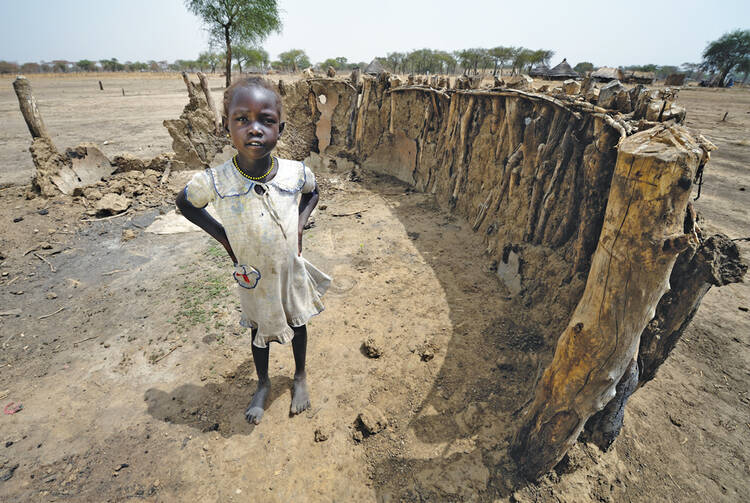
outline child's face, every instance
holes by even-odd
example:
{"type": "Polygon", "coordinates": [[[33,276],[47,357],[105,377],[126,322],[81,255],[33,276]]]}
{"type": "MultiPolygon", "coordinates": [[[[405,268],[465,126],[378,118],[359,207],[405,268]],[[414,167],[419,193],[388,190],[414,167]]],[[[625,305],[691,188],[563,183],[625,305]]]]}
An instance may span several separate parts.
{"type": "Polygon", "coordinates": [[[247,88],[242,86],[234,92],[228,110],[227,124],[232,142],[241,157],[250,160],[257,160],[269,155],[277,143],[280,133],[283,129],[283,125],[280,121],[280,107],[275,95],[269,90],[258,87],[247,88]]]}

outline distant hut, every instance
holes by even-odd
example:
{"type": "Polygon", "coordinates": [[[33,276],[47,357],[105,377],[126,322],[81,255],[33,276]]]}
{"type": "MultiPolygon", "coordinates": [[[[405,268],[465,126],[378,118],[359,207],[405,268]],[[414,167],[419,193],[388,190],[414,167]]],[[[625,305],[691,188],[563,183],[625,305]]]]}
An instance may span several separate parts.
{"type": "Polygon", "coordinates": [[[623,72],[624,82],[628,83],[641,84],[652,84],[655,79],[655,72],[631,71],[623,72]]]}
{"type": "Polygon", "coordinates": [[[602,67],[593,72],[591,75],[592,78],[600,82],[608,82],[614,80],[623,80],[623,74],[619,69],[607,67],[602,67]]]}
{"type": "Polygon", "coordinates": [[[563,61],[548,71],[547,78],[551,80],[563,80],[579,78],[579,74],[571,68],[566,59],[563,59],[563,61]]]}
{"type": "Polygon", "coordinates": [[[686,74],[673,73],[669,75],[666,79],[665,84],[667,86],[681,86],[685,83],[686,74]]]}
{"type": "Polygon", "coordinates": [[[382,65],[377,59],[373,59],[371,63],[365,68],[365,73],[371,75],[376,76],[387,71],[385,69],[382,65]]]}
{"type": "Polygon", "coordinates": [[[543,64],[535,66],[528,72],[531,77],[545,79],[550,71],[549,67],[543,64]]]}

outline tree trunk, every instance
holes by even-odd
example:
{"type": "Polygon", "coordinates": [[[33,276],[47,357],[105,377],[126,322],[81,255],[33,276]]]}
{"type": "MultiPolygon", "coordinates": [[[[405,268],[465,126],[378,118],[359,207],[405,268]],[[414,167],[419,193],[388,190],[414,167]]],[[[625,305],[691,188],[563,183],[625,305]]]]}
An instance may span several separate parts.
{"type": "Polygon", "coordinates": [[[686,248],[693,235],[684,233],[683,225],[692,181],[699,166],[708,155],[682,126],[663,126],[636,134],[621,141],[599,242],[593,257],[585,289],[567,327],[559,338],[553,359],[536,386],[534,398],[512,443],[510,451],[526,477],[536,478],[551,469],[574,443],[587,420],[613,398],[616,386],[635,357],[641,333],[653,316],[658,302],[668,288],[668,279],[678,254],[686,248]]]}
{"type": "Polygon", "coordinates": [[[216,107],[216,105],[211,94],[209,84],[206,77],[204,73],[200,72],[196,75],[198,75],[199,81],[209,107],[214,117],[215,128],[216,130],[216,134],[221,135],[221,117],[216,107]]]}
{"type": "Polygon", "coordinates": [[[49,134],[39,112],[29,81],[23,76],[19,75],[12,84],[14,88],[22,114],[32,138],[45,138],[49,139],[49,134]]]}
{"type": "Polygon", "coordinates": [[[226,78],[225,80],[227,89],[231,84],[231,62],[232,60],[231,43],[229,31],[229,26],[225,24],[224,29],[226,49],[226,78]]]}

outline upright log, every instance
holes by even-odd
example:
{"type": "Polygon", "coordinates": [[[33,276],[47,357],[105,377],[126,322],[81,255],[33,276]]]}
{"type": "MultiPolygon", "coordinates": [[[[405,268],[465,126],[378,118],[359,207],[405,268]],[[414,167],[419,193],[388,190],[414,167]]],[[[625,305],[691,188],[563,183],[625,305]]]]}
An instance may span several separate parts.
{"type": "Polygon", "coordinates": [[[616,386],[635,357],[642,331],[654,316],[657,304],[669,287],[669,277],[677,257],[695,237],[685,233],[684,222],[691,184],[698,167],[707,157],[707,153],[682,126],[659,126],[621,141],[600,238],[592,262],[585,289],[567,327],[559,338],[553,359],[536,386],[534,398],[512,443],[510,450],[524,476],[536,478],[550,470],[575,442],[588,418],[601,409],[614,397],[616,386]]]}
{"type": "Polygon", "coordinates": [[[207,79],[207,78],[203,72],[198,72],[197,75],[199,79],[201,87],[204,93],[206,100],[211,111],[213,115],[216,128],[216,133],[221,135],[221,116],[218,111],[215,103],[211,94],[207,79]]]}
{"type": "Polygon", "coordinates": [[[49,134],[39,112],[29,81],[24,76],[18,75],[13,84],[13,85],[23,117],[30,132],[32,138],[44,138],[49,139],[49,134]]]}

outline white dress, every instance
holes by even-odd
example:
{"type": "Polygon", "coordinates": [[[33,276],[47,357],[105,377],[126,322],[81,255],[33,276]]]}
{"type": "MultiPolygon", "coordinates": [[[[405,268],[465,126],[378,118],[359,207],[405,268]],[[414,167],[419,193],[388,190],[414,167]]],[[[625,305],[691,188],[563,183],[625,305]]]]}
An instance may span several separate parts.
{"type": "Polygon", "coordinates": [[[270,182],[261,184],[263,195],[258,194],[255,189],[256,183],[242,176],[230,160],[219,166],[195,174],[186,187],[186,199],[195,207],[202,208],[211,202],[224,228],[238,262],[233,276],[238,285],[242,309],[241,325],[257,329],[254,345],[264,349],[271,340],[285,344],[293,339],[292,327],[305,325],[311,317],[320,313],[324,308],[320,299],[330,285],[331,278],[298,255],[298,242],[299,202],[302,193],[310,193],[315,187],[314,173],[301,162],[279,159],[277,174],[270,182]]]}

